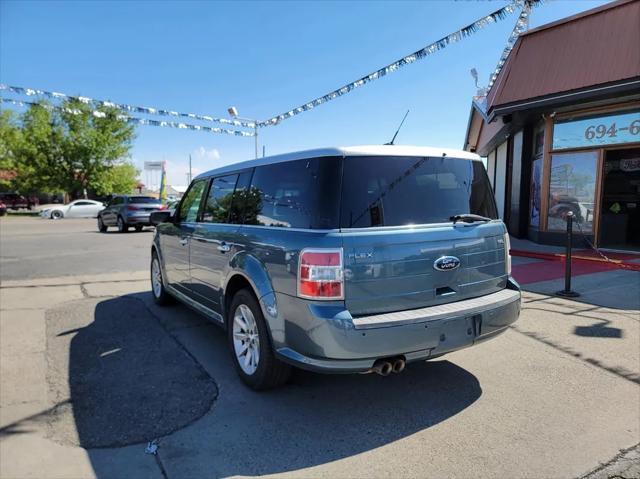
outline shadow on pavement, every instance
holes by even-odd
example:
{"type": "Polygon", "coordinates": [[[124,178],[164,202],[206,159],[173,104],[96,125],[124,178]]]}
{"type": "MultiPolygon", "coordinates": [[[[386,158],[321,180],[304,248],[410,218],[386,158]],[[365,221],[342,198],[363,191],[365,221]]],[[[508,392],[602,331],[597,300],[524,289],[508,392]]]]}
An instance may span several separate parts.
{"type": "Polygon", "coordinates": [[[255,475],[295,471],[355,456],[395,442],[447,420],[473,404],[483,394],[477,378],[468,371],[448,361],[411,363],[403,373],[386,377],[375,375],[325,375],[296,370],[289,384],[279,389],[257,393],[245,387],[235,373],[223,331],[184,307],[160,308],[150,305],[150,310],[158,316],[167,329],[181,341],[215,379],[221,391],[212,411],[190,426],[160,441],[159,455],[169,477],[226,477],[238,475],[255,475]]]}
{"type": "Polygon", "coordinates": [[[174,431],[192,422],[207,412],[217,396],[217,387],[211,378],[157,322],[150,314],[142,301],[131,295],[104,300],[88,299],[66,304],[47,313],[47,327],[49,363],[48,381],[57,398],[69,397],[69,401],[58,408],[51,420],[51,437],[59,442],[76,444],[86,448],[113,447],[145,442],[174,431]]]}
{"type": "Polygon", "coordinates": [[[97,477],[109,478],[124,466],[105,459],[105,448],[135,444],[136,461],[154,461],[144,454],[144,443],[159,438],[159,460],[169,477],[214,477],[273,473],[298,470],[357,455],[394,442],[446,420],[473,404],[483,394],[477,378],[467,371],[447,361],[411,364],[404,373],[384,378],[374,375],[321,375],[296,370],[289,385],[277,390],[257,393],[246,388],[235,375],[223,331],[181,305],[162,309],[153,305],[149,293],[138,293],[106,300],[86,299],[64,305],[48,313],[49,385],[59,399],[70,398],[58,408],[49,423],[52,438],[62,443],[80,445],[86,449],[97,477]]]}

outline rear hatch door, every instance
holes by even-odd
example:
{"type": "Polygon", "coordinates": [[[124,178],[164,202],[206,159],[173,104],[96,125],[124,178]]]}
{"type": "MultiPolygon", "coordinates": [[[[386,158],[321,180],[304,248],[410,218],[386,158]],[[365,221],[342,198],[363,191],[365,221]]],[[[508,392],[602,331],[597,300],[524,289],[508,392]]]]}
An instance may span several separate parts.
{"type": "Polygon", "coordinates": [[[353,316],[357,316],[412,309],[470,298],[492,293],[504,288],[506,284],[504,225],[500,222],[465,225],[413,228],[344,233],[343,239],[345,270],[345,298],[346,306],[353,316]]]}
{"type": "Polygon", "coordinates": [[[484,167],[476,155],[460,153],[460,157],[450,157],[443,153],[441,157],[405,156],[348,156],[344,158],[340,223],[343,238],[345,275],[345,302],[352,315],[357,316],[419,308],[493,293],[506,286],[506,272],[504,234],[506,230],[502,221],[498,220],[493,193],[484,167]],[[467,215],[461,222],[458,215],[467,215]],[[482,216],[473,220],[469,215],[482,216]]]}

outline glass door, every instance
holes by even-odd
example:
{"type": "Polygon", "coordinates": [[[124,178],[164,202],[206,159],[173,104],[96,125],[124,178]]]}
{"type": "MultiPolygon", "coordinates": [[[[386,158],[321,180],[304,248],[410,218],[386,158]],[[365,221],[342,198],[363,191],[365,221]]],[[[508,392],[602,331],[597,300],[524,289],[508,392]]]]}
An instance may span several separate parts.
{"type": "Polygon", "coordinates": [[[600,246],[613,249],[640,251],[640,148],[624,149],[605,151],[602,201],[600,227],[600,246]]]}

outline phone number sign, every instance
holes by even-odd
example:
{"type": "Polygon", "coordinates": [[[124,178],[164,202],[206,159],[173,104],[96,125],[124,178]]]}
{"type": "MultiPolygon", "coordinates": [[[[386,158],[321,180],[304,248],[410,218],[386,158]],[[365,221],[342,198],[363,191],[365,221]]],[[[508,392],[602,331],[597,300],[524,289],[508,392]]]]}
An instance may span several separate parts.
{"type": "Polygon", "coordinates": [[[640,110],[603,116],[556,122],[554,126],[553,139],[553,150],[564,149],[627,143],[640,142],[640,110]]]}

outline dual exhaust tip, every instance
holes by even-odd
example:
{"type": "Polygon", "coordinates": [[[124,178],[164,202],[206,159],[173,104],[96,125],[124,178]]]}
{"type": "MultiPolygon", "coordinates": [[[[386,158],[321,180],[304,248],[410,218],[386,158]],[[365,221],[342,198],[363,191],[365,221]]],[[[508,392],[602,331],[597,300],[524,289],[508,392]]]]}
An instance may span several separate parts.
{"type": "Polygon", "coordinates": [[[381,359],[377,360],[374,364],[371,371],[376,373],[382,376],[387,376],[392,373],[399,373],[403,371],[406,366],[406,360],[402,357],[395,357],[397,358],[381,359]]]}

